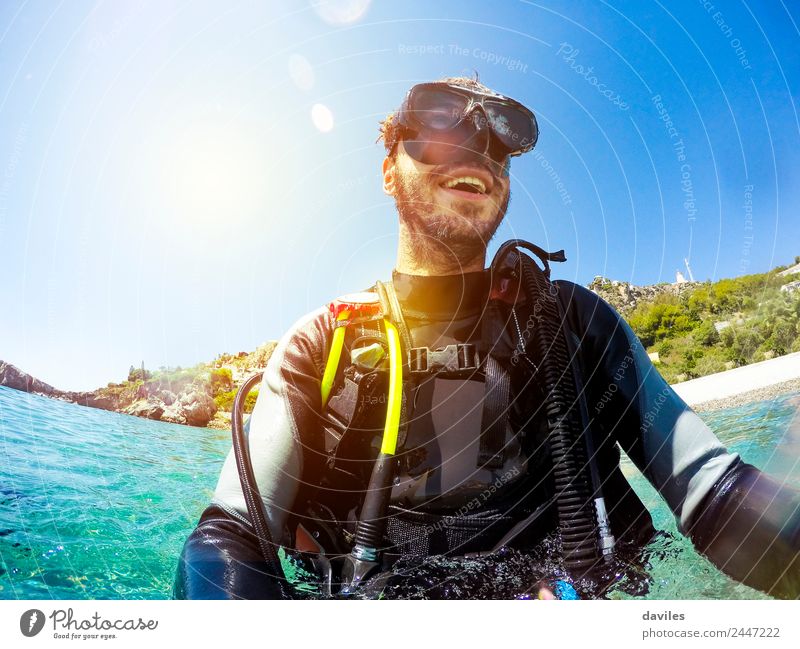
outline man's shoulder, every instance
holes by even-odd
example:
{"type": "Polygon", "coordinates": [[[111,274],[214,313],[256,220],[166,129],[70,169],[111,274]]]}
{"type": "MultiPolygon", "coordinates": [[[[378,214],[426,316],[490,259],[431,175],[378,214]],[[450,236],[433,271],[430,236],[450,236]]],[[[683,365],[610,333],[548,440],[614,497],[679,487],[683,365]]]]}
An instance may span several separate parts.
{"type": "Polygon", "coordinates": [[[324,347],[335,326],[334,306],[338,303],[348,303],[365,294],[374,294],[376,291],[374,286],[349,293],[344,293],[335,297],[328,302],[304,314],[293,323],[286,332],[282,340],[288,341],[294,339],[300,339],[311,345],[324,347]]]}
{"type": "Polygon", "coordinates": [[[610,337],[625,334],[623,339],[628,337],[626,331],[628,326],[624,319],[618,311],[601,297],[588,288],[576,283],[566,280],[555,280],[554,283],[557,288],[557,294],[568,323],[575,334],[579,336],[582,340],[593,339],[604,341],[601,347],[606,348],[610,337]]]}
{"type": "Polygon", "coordinates": [[[588,288],[584,286],[568,280],[561,279],[557,279],[552,282],[556,286],[559,299],[563,305],[571,310],[575,310],[584,311],[588,310],[595,311],[601,311],[608,315],[615,317],[620,317],[615,309],[599,295],[588,288]]]}

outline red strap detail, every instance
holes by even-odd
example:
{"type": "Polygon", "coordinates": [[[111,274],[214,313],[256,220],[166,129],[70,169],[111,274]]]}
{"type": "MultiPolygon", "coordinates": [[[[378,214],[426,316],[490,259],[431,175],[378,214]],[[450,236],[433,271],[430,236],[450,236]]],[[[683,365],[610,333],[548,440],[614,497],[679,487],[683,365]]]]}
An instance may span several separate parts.
{"type": "Polygon", "coordinates": [[[344,311],[349,311],[349,319],[356,317],[380,317],[382,314],[382,310],[379,297],[374,293],[363,292],[345,295],[338,298],[329,305],[330,312],[334,321],[338,320],[339,315],[344,311]]]}

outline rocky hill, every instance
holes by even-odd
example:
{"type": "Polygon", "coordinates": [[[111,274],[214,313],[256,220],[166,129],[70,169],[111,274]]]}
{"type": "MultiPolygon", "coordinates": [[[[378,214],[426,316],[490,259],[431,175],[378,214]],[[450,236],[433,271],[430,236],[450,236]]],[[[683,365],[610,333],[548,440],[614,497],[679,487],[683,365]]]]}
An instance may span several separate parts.
{"type": "MultiPolygon", "coordinates": [[[[227,428],[230,423],[230,411],[235,394],[241,384],[252,374],[263,370],[275,346],[276,342],[267,342],[252,353],[223,354],[210,363],[203,363],[191,368],[175,368],[152,372],[131,367],[127,381],[112,383],[92,391],[76,392],[60,390],[31,376],[10,363],[0,361],[0,385],[19,390],[82,405],[166,422],[205,427],[227,428]]],[[[255,396],[255,391],[247,406],[251,411],[255,396]]]]}
{"type": "Polygon", "coordinates": [[[623,281],[613,280],[598,275],[587,287],[597,294],[610,304],[623,315],[629,314],[641,303],[652,303],[660,296],[671,296],[680,297],[689,293],[701,284],[697,282],[688,282],[672,284],[663,283],[654,285],[639,286],[623,281]]]}
{"type": "MultiPolygon", "coordinates": [[[[713,282],[689,282],[640,286],[597,276],[588,287],[616,308],[627,320],[669,383],[679,382],[800,350],[800,256],[792,266],[779,267],[769,272],[713,282]]],[[[233,400],[240,385],[252,374],[263,370],[277,343],[271,340],[250,353],[222,354],[210,363],[201,363],[189,369],[175,368],[151,372],[131,367],[127,380],[88,392],[61,391],[27,374],[9,363],[0,362],[0,385],[89,406],[162,421],[198,426],[229,428],[233,400]]],[[[246,411],[251,411],[258,394],[254,390],[245,404],[246,411]]]]}
{"type": "Polygon", "coordinates": [[[800,350],[800,265],[800,257],[790,267],[778,267],[768,272],[710,281],[640,286],[598,277],[588,287],[613,305],[625,318],[645,347],[664,378],[670,383],[677,383],[790,353],[800,350]]]}

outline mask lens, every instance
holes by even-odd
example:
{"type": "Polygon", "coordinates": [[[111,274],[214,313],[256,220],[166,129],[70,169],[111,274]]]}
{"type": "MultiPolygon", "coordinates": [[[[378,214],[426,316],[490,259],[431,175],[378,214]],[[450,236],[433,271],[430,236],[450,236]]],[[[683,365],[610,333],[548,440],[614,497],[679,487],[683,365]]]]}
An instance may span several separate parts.
{"type": "MultiPolygon", "coordinates": [[[[403,140],[406,152],[414,159],[425,164],[441,164],[473,158],[476,154],[475,148],[479,143],[475,141],[477,133],[470,125],[463,123],[456,128],[440,130],[424,128],[403,140]]],[[[482,150],[485,150],[486,146],[484,141],[482,150]]]]}
{"type": "Polygon", "coordinates": [[[521,151],[528,150],[536,142],[537,132],[535,122],[533,117],[518,107],[488,99],[484,106],[490,126],[499,140],[511,151],[521,151]]]}
{"type": "Polygon", "coordinates": [[[400,121],[406,128],[404,139],[407,153],[416,160],[425,164],[438,164],[469,159],[477,155],[486,157],[495,164],[504,165],[508,156],[518,155],[534,147],[538,134],[536,120],[532,113],[513,100],[489,97],[480,93],[474,93],[475,103],[469,98],[474,94],[435,84],[423,84],[412,89],[400,121]]]}
{"type": "Polygon", "coordinates": [[[455,127],[464,115],[468,102],[467,98],[455,92],[428,88],[419,90],[412,95],[410,106],[412,116],[419,123],[425,127],[436,130],[445,130],[455,127]]]}

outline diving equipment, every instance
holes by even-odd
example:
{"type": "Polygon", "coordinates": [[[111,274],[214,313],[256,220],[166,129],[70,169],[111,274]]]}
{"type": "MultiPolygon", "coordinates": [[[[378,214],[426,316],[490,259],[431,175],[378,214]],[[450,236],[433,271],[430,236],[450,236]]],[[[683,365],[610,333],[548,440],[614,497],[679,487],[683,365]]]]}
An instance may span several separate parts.
{"type": "Polygon", "coordinates": [[[520,103],[499,93],[485,92],[443,82],[415,84],[408,92],[397,114],[397,121],[405,131],[402,138],[406,152],[414,159],[425,164],[454,163],[474,158],[475,153],[486,155],[497,163],[503,163],[506,158],[521,155],[534,147],[538,138],[538,127],[534,113],[520,103]]]}
{"type": "MultiPolygon", "coordinates": [[[[679,529],[724,572],[778,597],[798,597],[798,494],[777,484],[724,448],[710,429],[664,382],[625,320],[604,301],[584,287],[565,280],[555,280],[556,297],[564,315],[564,330],[575,344],[592,430],[598,469],[610,530],[623,557],[628,547],[643,547],[655,534],[650,515],[619,469],[623,450],[672,509],[679,529]]],[[[506,435],[502,470],[479,469],[481,410],[485,389],[483,379],[427,379],[418,395],[417,414],[398,430],[398,479],[389,510],[387,536],[402,552],[454,556],[492,549],[511,530],[530,529],[510,539],[511,548],[532,548],[558,527],[557,505],[544,507],[557,492],[539,479],[552,475],[544,395],[528,375],[540,365],[533,336],[527,348],[531,358],[518,354],[519,343],[538,331],[537,302],[527,305],[514,277],[502,276],[488,300],[496,305],[493,353],[520,376],[512,375],[515,396],[509,421],[515,436],[506,435]]],[[[342,355],[354,365],[342,362],[327,404],[346,412],[345,402],[364,405],[364,420],[357,410],[345,436],[341,437],[345,422],[339,418],[338,434],[323,415],[320,385],[335,330],[327,304],[301,317],[281,338],[267,365],[248,433],[252,464],[273,540],[288,551],[326,552],[337,569],[336,558],[353,550],[354,526],[379,448],[370,448],[370,439],[380,444],[386,394],[385,372],[368,372],[386,361],[384,352],[375,347],[376,322],[349,326],[342,355]]],[[[176,573],[175,597],[192,599],[280,597],[273,569],[267,569],[251,524],[233,452],[224,464],[212,501],[184,546],[176,573]]],[[[489,292],[489,271],[434,278],[393,273],[392,282],[415,345],[434,351],[455,344],[454,356],[418,354],[442,366],[456,361],[468,369],[474,365],[470,344],[481,350],[480,322],[489,292]]]]}
{"type": "Polygon", "coordinates": [[[246,501],[248,513],[256,534],[261,552],[272,577],[283,583],[284,577],[279,557],[268,526],[267,517],[253,472],[253,467],[250,457],[248,442],[244,434],[243,425],[243,413],[245,400],[252,388],[261,381],[261,374],[255,374],[247,379],[239,389],[235,398],[232,410],[232,445],[241,482],[242,492],[246,501]]]}
{"type": "MultiPolygon", "coordinates": [[[[368,293],[345,296],[330,305],[330,314],[335,326],[321,385],[321,402],[327,408],[341,359],[345,328],[354,323],[363,324],[382,320],[388,348],[389,372],[388,404],[380,453],[376,459],[358,518],[352,550],[344,559],[342,578],[344,595],[355,592],[361,583],[379,571],[392,481],[395,471],[403,386],[403,364],[418,375],[431,371],[451,375],[465,369],[478,370],[477,356],[472,356],[465,345],[452,345],[442,350],[423,348],[406,349],[407,363],[402,363],[399,327],[411,341],[392,287],[377,283],[377,295],[368,293]],[[397,327],[383,313],[389,313],[399,322],[397,327]]],[[[555,464],[557,495],[565,562],[568,569],[580,578],[597,563],[599,554],[608,556],[613,549],[613,537],[609,531],[593,452],[581,451],[589,436],[582,422],[585,410],[576,413],[580,403],[574,387],[567,387],[577,374],[568,367],[564,337],[555,323],[561,322],[555,305],[545,305],[539,336],[539,354],[549,397],[550,442],[555,464]],[[591,467],[593,490],[587,486],[586,467],[591,467]],[[592,513],[598,516],[598,525],[593,525],[592,513]]],[[[480,462],[498,468],[494,461],[502,456],[510,394],[502,369],[492,365],[494,358],[488,353],[483,362],[486,386],[480,462]]],[[[525,249],[539,256],[546,270],[531,269],[533,262],[524,263],[519,251],[517,260],[528,301],[551,292],[548,261],[564,261],[563,251],[550,254],[527,242],[513,240],[502,246],[491,265],[491,273],[498,275],[510,252],[525,249]]],[[[332,405],[341,419],[352,421],[352,412],[344,414],[335,399],[332,405]]],[[[355,408],[358,387],[344,401],[355,408]]],[[[350,359],[363,358],[362,348],[354,347],[350,359]]],[[[521,528],[514,527],[513,539],[530,526],[531,519],[521,528]]],[[[242,486],[247,494],[249,490],[246,471],[242,475],[242,486]]],[[[260,497],[248,500],[248,512],[251,502],[261,504],[260,497]]],[[[263,515],[251,512],[251,517],[259,521],[263,515]]],[[[484,338],[492,330],[484,325],[484,338]]],[[[356,383],[362,379],[356,369],[356,383]]],[[[243,464],[237,453],[237,466],[243,464]]],[[[377,360],[367,371],[374,371],[377,360]]]]}

